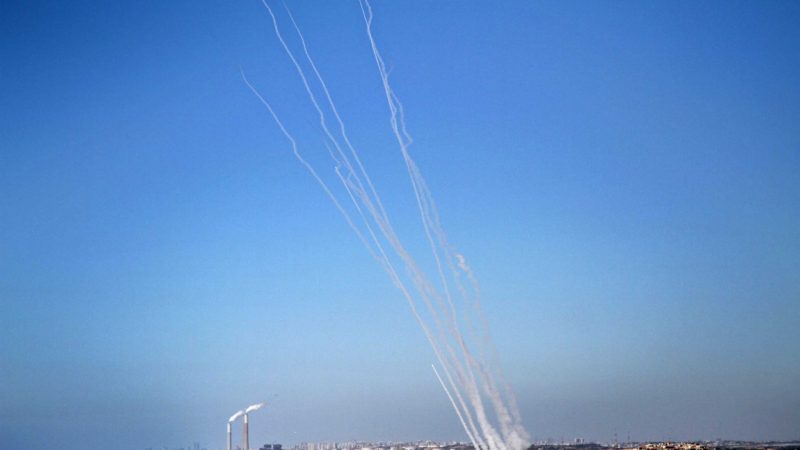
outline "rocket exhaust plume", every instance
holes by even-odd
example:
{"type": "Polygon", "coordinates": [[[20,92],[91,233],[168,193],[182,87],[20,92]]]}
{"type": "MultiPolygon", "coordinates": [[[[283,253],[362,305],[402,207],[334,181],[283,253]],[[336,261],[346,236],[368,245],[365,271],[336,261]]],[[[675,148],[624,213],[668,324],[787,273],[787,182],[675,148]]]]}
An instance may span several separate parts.
{"type": "MultiPolygon", "coordinates": [[[[283,37],[276,15],[266,0],[260,0],[270,17],[276,37],[301,80],[308,99],[318,116],[324,145],[334,164],[331,177],[341,185],[336,189],[330,186],[322,175],[301,155],[296,141],[273,108],[242,73],[243,81],[265,107],[289,143],[293,154],[320,186],[361,242],[401,292],[431,347],[444,376],[434,370],[473,445],[479,450],[522,450],[528,446],[529,436],[522,424],[513,394],[495,363],[495,352],[480,305],[480,289],[466,258],[449,243],[441,225],[435,202],[420,171],[409,152],[412,139],[406,128],[403,107],[390,84],[385,62],[378,49],[372,30],[373,13],[369,0],[359,0],[369,44],[389,111],[389,125],[403,159],[418,209],[425,240],[428,244],[435,269],[432,277],[425,273],[395,232],[381,199],[346,132],[346,128],[325,82],[310,54],[303,35],[287,6],[286,11],[302,49],[305,65],[312,70],[309,77],[283,37]],[[338,126],[338,131],[328,127],[330,116],[338,126]],[[324,93],[321,102],[314,91],[324,93]]],[[[244,410],[245,446],[247,450],[248,413],[264,405],[256,404],[244,410]]]]}
{"type": "Polygon", "coordinates": [[[477,443],[472,433],[464,421],[463,416],[446,386],[438,372],[434,364],[431,364],[431,368],[432,368],[440,384],[445,392],[457,415],[466,433],[473,445],[475,449],[480,448],[477,443]]]}

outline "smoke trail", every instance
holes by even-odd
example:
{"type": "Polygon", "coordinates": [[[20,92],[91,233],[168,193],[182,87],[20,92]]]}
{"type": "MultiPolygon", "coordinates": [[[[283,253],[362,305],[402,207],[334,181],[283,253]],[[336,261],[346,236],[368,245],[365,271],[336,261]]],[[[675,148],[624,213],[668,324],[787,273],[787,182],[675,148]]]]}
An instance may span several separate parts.
{"type": "MultiPolygon", "coordinates": [[[[433,291],[411,257],[405,250],[385,217],[377,214],[368,195],[363,189],[357,175],[326,126],[324,115],[307,81],[305,74],[280,33],[274,13],[266,2],[262,2],[272,19],[275,32],[285,51],[294,65],[303,83],[309,98],[320,116],[320,124],[329,140],[336,148],[340,156],[346,163],[341,165],[339,159],[333,156],[337,163],[336,172],[363,221],[374,245],[378,248],[379,255],[373,252],[371,247],[331,191],[314,170],[297,151],[296,141],[287,131],[269,104],[243,75],[243,80],[259,99],[265,105],[283,133],[289,140],[296,158],[302,163],[322,187],[363,243],[386,271],[395,285],[402,291],[417,321],[421,326],[438,359],[445,369],[453,389],[457,389],[447,368],[453,366],[444,359],[448,356],[443,356],[436,340],[419,313],[413,297],[397,273],[365,216],[359,203],[367,210],[390,244],[406,265],[417,291],[423,294],[423,299],[436,324],[436,329],[443,330],[436,309],[431,305],[427,295],[433,291]],[[340,170],[343,166],[348,173],[343,176],[340,170]]],[[[457,396],[463,405],[462,397],[457,391],[457,396]]],[[[448,352],[452,358],[453,350],[448,348],[448,352]]]]}
{"type": "Polygon", "coordinates": [[[260,0],[272,19],[274,32],[302,82],[309,100],[317,112],[326,147],[335,164],[334,172],[360,221],[354,221],[344,205],[313,168],[299,153],[296,141],[283,124],[271,106],[242,73],[243,80],[266,108],[290,144],[295,156],[321,186],[365,247],[387,273],[393,283],[403,294],[443,370],[449,389],[434,367],[436,375],[446,392],[469,438],[477,448],[492,450],[519,450],[527,445],[527,434],[522,426],[513,396],[500,375],[492,372],[494,352],[480,308],[478,285],[464,257],[450,247],[441,226],[437,209],[421,173],[408,152],[412,139],[406,129],[403,107],[389,84],[387,71],[372,34],[372,11],[368,0],[359,0],[373,56],[377,65],[390,113],[390,126],[399,146],[411,182],[423,227],[436,267],[441,292],[430,281],[400,241],[390,222],[382,201],[347,134],[345,126],[326,84],[311,56],[302,33],[287,7],[287,12],[303,49],[304,56],[327,100],[327,105],[339,126],[338,139],[327,125],[326,114],[314,94],[304,70],[282,36],[276,16],[266,0],[260,0]],[[392,262],[399,259],[414,290],[408,288],[392,262]],[[501,432],[496,430],[484,404],[484,395],[491,404],[501,432]],[[455,287],[461,303],[467,304],[468,308],[459,308],[451,291],[451,285],[455,287]],[[470,310],[481,319],[480,334],[475,329],[470,310]],[[475,357],[467,342],[477,342],[479,358],[475,357]],[[466,324],[466,338],[462,333],[459,318],[466,324]],[[462,275],[468,279],[469,287],[462,282],[462,275]],[[340,138],[350,155],[339,145],[340,138]],[[423,317],[420,306],[428,316],[429,320],[423,317]],[[506,389],[500,390],[498,384],[506,389]]]}
{"type": "MultiPolygon", "coordinates": [[[[368,0],[359,0],[366,26],[366,31],[379,72],[391,114],[390,123],[400,149],[406,163],[409,175],[414,189],[424,228],[432,250],[442,282],[445,295],[452,309],[453,305],[442,268],[439,253],[442,252],[451,268],[454,255],[450,250],[444,233],[441,228],[434,202],[418,169],[408,153],[408,147],[411,142],[410,136],[406,129],[402,106],[389,83],[387,71],[372,34],[372,11],[368,0]],[[438,242],[434,243],[433,234],[438,242]]],[[[482,379],[482,387],[492,402],[502,429],[503,437],[516,448],[528,436],[519,420],[519,416],[515,402],[511,402],[511,412],[504,403],[492,373],[476,362],[465,346],[457,327],[453,322],[453,331],[469,364],[470,369],[474,369],[479,372],[482,379]]],[[[462,254],[455,253],[459,265],[473,282],[473,286],[478,288],[462,254]]],[[[480,420],[485,433],[494,434],[492,426],[483,420],[480,420]]],[[[462,293],[466,293],[457,272],[453,271],[454,279],[462,293]]],[[[479,418],[483,419],[479,397],[475,405],[479,418]]],[[[476,305],[479,309],[478,297],[475,296],[476,305]]]]}
{"type": "Polygon", "coordinates": [[[437,370],[435,365],[431,364],[431,367],[433,370],[437,379],[440,383],[456,413],[464,429],[470,440],[475,448],[480,448],[477,443],[472,433],[465,422],[462,414],[460,410],[453,399],[453,398],[442,379],[437,370]]]}

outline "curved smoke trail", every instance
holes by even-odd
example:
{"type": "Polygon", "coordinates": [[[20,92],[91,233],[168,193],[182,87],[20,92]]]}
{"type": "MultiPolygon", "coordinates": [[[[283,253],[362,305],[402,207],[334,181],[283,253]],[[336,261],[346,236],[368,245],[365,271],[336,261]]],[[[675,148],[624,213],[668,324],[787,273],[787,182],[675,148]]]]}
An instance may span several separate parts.
{"type": "Polygon", "coordinates": [[[465,258],[450,245],[442,228],[435,203],[426,183],[408,150],[413,140],[406,128],[403,108],[389,82],[387,70],[372,33],[372,8],[367,0],[359,0],[373,57],[376,63],[390,114],[390,125],[407,169],[425,234],[436,268],[436,275],[440,288],[430,281],[415,260],[402,244],[390,222],[382,201],[347,134],[346,128],[325,82],[311,56],[302,33],[287,7],[287,12],[302,47],[306,63],[312,70],[314,79],[324,94],[324,99],[338,126],[338,134],[330,129],[326,115],[303,69],[281,33],[276,16],[266,0],[260,0],[271,18],[276,37],[295,68],[310,102],[318,114],[325,145],[335,164],[334,171],[347,195],[341,200],[299,152],[296,141],[267,101],[242,73],[242,79],[266,108],[290,144],[294,155],[318,183],[365,247],[402,293],[427,339],[444,373],[447,383],[435,372],[473,445],[484,450],[521,450],[527,446],[529,437],[523,426],[512,392],[494,363],[495,353],[480,306],[480,288],[465,258]],[[406,282],[396,267],[396,259],[404,270],[406,282]],[[348,199],[352,207],[353,216],[344,206],[348,199]]]}

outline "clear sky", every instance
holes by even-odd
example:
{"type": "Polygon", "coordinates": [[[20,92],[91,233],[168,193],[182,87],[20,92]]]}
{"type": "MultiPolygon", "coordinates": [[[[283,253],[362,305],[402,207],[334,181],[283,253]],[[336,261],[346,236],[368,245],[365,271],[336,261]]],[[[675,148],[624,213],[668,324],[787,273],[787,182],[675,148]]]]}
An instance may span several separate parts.
{"type": "MultiPolygon", "coordinates": [[[[433,357],[404,301],[296,159],[266,112],[240,80],[240,66],[285,119],[313,163],[329,168],[314,114],[259,2],[107,1],[9,1],[0,10],[0,447],[81,449],[175,447],[196,441],[213,448],[224,447],[226,417],[245,405],[265,399],[271,405],[253,416],[251,443],[365,439],[466,439],[429,367],[433,357]]],[[[411,149],[437,201],[448,236],[469,259],[483,287],[485,308],[504,370],[517,394],[525,425],[534,438],[639,439],[800,439],[800,2],[392,2],[376,1],[374,30],[416,142],[411,149]]],[[[425,249],[411,189],[389,129],[388,114],[356,1],[289,3],[401,235],[413,251],[425,249]]]]}

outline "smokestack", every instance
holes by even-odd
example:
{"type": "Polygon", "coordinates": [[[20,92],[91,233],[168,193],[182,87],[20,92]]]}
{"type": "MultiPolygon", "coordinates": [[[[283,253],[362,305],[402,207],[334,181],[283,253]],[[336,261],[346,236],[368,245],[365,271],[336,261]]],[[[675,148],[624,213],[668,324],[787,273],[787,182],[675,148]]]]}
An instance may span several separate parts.
{"type": "Polygon", "coordinates": [[[243,449],[245,450],[249,450],[249,441],[248,418],[248,414],[244,414],[243,425],[243,449]]]}
{"type": "Polygon", "coordinates": [[[230,417],[227,424],[227,450],[232,450],[232,423],[239,417],[244,414],[244,411],[240,410],[230,417]]]}
{"type": "Polygon", "coordinates": [[[249,431],[248,427],[249,421],[249,413],[255,411],[259,409],[265,405],[265,403],[259,403],[247,407],[244,411],[243,427],[244,441],[244,450],[249,450],[249,431]]]}

